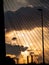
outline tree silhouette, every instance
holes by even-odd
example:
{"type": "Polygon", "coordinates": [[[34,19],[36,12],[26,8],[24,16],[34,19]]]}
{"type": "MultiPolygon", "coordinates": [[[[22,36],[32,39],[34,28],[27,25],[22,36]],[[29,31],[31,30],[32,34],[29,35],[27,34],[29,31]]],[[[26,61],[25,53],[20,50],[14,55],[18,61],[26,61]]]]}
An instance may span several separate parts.
{"type": "Polygon", "coordinates": [[[15,64],[15,60],[14,62],[13,58],[11,58],[8,56],[6,56],[5,63],[6,64],[15,64]]]}
{"type": "Polygon", "coordinates": [[[21,53],[22,50],[24,53],[25,49],[26,51],[28,47],[21,46],[17,45],[12,46],[12,45],[6,43],[6,53],[9,54],[13,54],[17,56],[19,56],[21,53]]]}

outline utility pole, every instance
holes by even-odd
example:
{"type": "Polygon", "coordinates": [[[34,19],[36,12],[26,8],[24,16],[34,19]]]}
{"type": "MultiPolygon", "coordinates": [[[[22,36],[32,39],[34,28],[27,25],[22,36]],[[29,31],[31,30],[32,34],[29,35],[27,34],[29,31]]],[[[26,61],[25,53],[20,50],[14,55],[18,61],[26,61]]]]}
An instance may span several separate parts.
{"type": "Polygon", "coordinates": [[[43,27],[43,10],[41,9],[39,9],[37,10],[41,12],[41,19],[42,31],[42,46],[43,58],[43,63],[45,63],[45,61],[44,57],[45,59],[44,54],[44,38],[43,27]]]}

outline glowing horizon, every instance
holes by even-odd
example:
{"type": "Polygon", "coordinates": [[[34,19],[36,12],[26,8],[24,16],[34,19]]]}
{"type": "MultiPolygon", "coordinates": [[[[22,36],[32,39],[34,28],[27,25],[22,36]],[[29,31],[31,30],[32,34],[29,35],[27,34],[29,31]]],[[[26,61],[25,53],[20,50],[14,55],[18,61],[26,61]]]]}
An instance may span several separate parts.
{"type": "MultiPolygon", "coordinates": [[[[23,45],[25,47],[27,46],[28,47],[28,50],[32,50],[34,53],[35,54],[38,55],[42,53],[42,32],[41,31],[42,31],[41,27],[38,28],[37,26],[37,27],[31,30],[21,30],[21,31],[12,30],[14,31],[8,32],[8,33],[5,33],[5,44],[7,42],[7,45],[9,43],[10,45],[12,45],[12,46],[15,45],[16,46],[16,45],[20,45],[20,46],[23,45]],[[16,40],[12,40],[13,37],[16,37],[17,38],[16,40]],[[41,32],[39,33],[39,32],[41,32]],[[8,42],[8,41],[10,41],[8,42]],[[37,34],[38,34],[38,35],[37,34]]],[[[46,44],[46,42],[48,42],[48,40],[44,37],[45,40],[44,40],[44,43],[45,43],[44,46],[45,46],[44,48],[45,48],[46,51],[47,47],[46,46],[48,46],[49,47],[48,43],[46,44]],[[45,44],[47,45],[45,46],[45,44]],[[46,41],[45,41],[46,40],[46,41]]],[[[46,28],[45,27],[43,28],[44,29],[44,32],[47,32],[43,34],[47,36],[47,34],[46,33],[48,33],[48,29],[46,28]]],[[[28,56],[26,54],[29,54],[27,53],[27,50],[24,52],[21,53],[23,55],[23,57],[28,56]],[[26,54],[25,53],[26,53],[26,54]]],[[[30,53],[30,51],[28,51],[30,53]]],[[[26,58],[23,58],[26,59],[26,58]]],[[[19,63],[20,63],[20,62],[19,63]]]]}

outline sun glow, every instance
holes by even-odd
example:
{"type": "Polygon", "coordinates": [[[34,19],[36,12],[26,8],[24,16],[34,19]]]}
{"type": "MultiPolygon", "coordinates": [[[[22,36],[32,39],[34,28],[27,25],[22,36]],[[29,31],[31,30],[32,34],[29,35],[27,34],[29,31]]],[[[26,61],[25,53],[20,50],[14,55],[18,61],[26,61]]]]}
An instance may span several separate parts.
{"type": "MultiPolygon", "coordinates": [[[[37,55],[37,56],[42,53],[42,32],[41,31],[42,31],[41,27],[38,28],[37,26],[37,27],[31,30],[20,30],[20,31],[18,30],[18,31],[14,30],[10,32],[5,33],[5,43],[7,43],[7,44],[11,44],[11,45],[20,45],[21,46],[21,45],[25,47],[28,47],[28,50],[26,50],[27,51],[21,52],[21,55],[22,55],[21,61],[19,60],[19,63],[21,63],[21,61],[22,61],[22,63],[24,62],[24,63],[27,63],[27,59],[26,59],[28,55],[30,57],[30,53],[32,51],[34,52],[34,55],[37,55]],[[15,40],[12,40],[13,37],[16,37],[16,39],[15,40]],[[22,60],[22,58],[24,59],[22,60]],[[32,50],[30,51],[30,50],[32,50]],[[29,50],[29,51],[28,51],[29,50]],[[24,61],[25,61],[25,62],[24,61]]],[[[48,34],[48,29],[46,27],[43,28],[44,29],[44,35],[45,35],[44,38],[45,40],[44,40],[45,45],[44,45],[46,50],[49,47],[48,43],[49,44],[49,42],[48,42],[49,40],[48,41],[49,37],[47,37],[48,34]],[[47,42],[47,45],[46,42],[47,42]],[[45,36],[46,36],[46,37],[45,36]],[[48,38],[48,39],[47,39],[48,38]]],[[[13,57],[12,55],[9,55],[10,56],[13,57]]],[[[34,60],[35,60],[35,57],[34,57],[34,60]]],[[[31,60],[29,61],[30,62],[31,60]]],[[[37,62],[37,61],[36,62],[37,62]]]]}

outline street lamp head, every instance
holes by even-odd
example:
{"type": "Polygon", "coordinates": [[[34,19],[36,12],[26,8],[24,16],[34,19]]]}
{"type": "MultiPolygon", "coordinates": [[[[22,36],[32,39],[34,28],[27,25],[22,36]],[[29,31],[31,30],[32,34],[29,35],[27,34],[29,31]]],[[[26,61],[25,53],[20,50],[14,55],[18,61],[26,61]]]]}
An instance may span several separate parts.
{"type": "Polygon", "coordinates": [[[37,10],[42,11],[44,10],[40,8],[37,10]]]}

